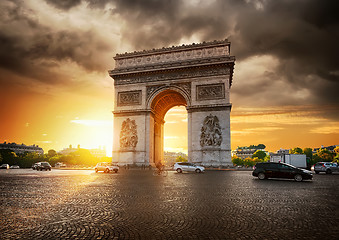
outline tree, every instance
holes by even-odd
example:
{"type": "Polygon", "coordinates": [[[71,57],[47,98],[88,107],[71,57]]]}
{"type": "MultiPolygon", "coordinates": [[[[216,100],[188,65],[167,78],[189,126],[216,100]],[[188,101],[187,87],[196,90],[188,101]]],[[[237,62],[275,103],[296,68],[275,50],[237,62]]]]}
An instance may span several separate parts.
{"type": "Polygon", "coordinates": [[[189,161],[185,158],[181,156],[177,156],[176,158],[176,162],[186,162],[189,161]]]}
{"type": "Polygon", "coordinates": [[[243,165],[243,160],[239,157],[235,155],[233,156],[232,157],[232,162],[235,166],[239,166],[243,165]]]}
{"type": "Polygon", "coordinates": [[[257,158],[259,157],[254,157],[253,159],[254,165],[257,163],[265,161],[262,159],[257,158]]]}
{"type": "Polygon", "coordinates": [[[334,161],[338,163],[339,165],[339,154],[338,154],[334,157],[334,161]]]}
{"type": "Polygon", "coordinates": [[[244,161],[244,165],[248,167],[251,167],[255,165],[254,161],[252,160],[254,159],[247,157],[249,158],[246,158],[242,161],[244,161]]]}
{"type": "Polygon", "coordinates": [[[257,145],[251,145],[247,148],[252,149],[264,149],[267,147],[263,144],[259,144],[257,145]]]}
{"type": "Polygon", "coordinates": [[[304,147],[303,152],[306,156],[308,158],[311,160],[312,160],[313,152],[312,148],[305,148],[304,147]]]}
{"type": "Polygon", "coordinates": [[[339,155],[339,146],[338,146],[333,149],[335,150],[333,150],[336,155],[339,155]]]}
{"type": "Polygon", "coordinates": [[[258,144],[257,148],[258,146],[258,149],[265,149],[267,147],[263,144],[258,144]]]}
{"type": "Polygon", "coordinates": [[[265,159],[264,157],[264,162],[269,162],[270,160],[270,155],[266,155],[265,159]]]}
{"type": "Polygon", "coordinates": [[[266,158],[266,153],[264,151],[258,150],[252,155],[252,158],[255,158],[256,157],[262,160],[264,160],[265,156],[266,158]]]}
{"type": "Polygon", "coordinates": [[[10,165],[17,165],[17,163],[16,163],[18,159],[17,160],[18,156],[17,157],[16,153],[9,149],[2,149],[0,150],[0,154],[2,157],[2,163],[6,163],[10,165]]]}
{"type": "Polygon", "coordinates": [[[54,149],[50,149],[49,151],[48,149],[48,155],[47,153],[48,157],[55,157],[53,156],[57,155],[57,153],[54,149]]]}
{"type": "Polygon", "coordinates": [[[318,160],[328,162],[332,162],[334,160],[335,154],[325,148],[323,148],[318,150],[314,157],[318,160]]]}
{"type": "Polygon", "coordinates": [[[289,153],[292,154],[302,154],[303,152],[303,150],[301,148],[297,147],[296,148],[290,149],[289,153]]]}

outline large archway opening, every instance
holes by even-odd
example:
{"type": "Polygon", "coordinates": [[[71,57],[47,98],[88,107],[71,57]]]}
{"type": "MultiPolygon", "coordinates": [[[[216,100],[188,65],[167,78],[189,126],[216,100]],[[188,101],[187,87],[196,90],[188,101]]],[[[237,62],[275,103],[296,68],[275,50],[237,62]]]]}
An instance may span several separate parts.
{"type": "Polygon", "coordinates": [[[187,159],[188,149],[188,124],[187,118],[188,116],[186,108],[183,106],[178,106],[170,109],[166,114],[164,120],[165,121],[164,126],[164,157],[165,165],[171,166],[175,163],[176,159],[180,156],[187,159]]]}
{"type": "MultiPolygon", "coordinates": [[[[151,146],[150,162],[155,164],[160,161],[160,162],[164,163],[164,152],[165,146],[164,142],[165,132],[164,126],[165,122],[165,116],[167,112],[171,109],[175,107],[183,107],[186,111],[187,102],[184,96],[179,92],[172,89],[167,89],[158,93],[153,99],[150,106],[151,107],[152,115],[150,123],[150,127],[151,131],[150,131],[152,142],[151,146]]],[[[187,123],[186,125],[186,140],[187,138],[187,123]]],[[[186,141],[186,147],[187,145],[187,139],[186,141]]]]}

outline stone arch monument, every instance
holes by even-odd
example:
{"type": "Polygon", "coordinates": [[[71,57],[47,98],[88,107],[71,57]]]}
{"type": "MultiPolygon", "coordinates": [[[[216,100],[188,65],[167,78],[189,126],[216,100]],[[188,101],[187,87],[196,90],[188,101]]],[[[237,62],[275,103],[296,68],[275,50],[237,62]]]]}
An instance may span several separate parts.
{"type": "Polygon", "coordinates": [[[142,165],[153,165],[159,161],[163,161],[164,131],[164,116],[169,109],[175,106],[185,106],[188,113],[188,161],[207,166],[221,166],[231,164],[230,125],[230,117],[231,105],[229,96],[233,73],[235,57],[230,55],[230,42],[226,40],[186,45],[115,55],[115,68],[109,71],[109,75],[114,79],[115,100],[114,105],[114,121],[113,160],[121,165],[131,164],[142,165]]]}

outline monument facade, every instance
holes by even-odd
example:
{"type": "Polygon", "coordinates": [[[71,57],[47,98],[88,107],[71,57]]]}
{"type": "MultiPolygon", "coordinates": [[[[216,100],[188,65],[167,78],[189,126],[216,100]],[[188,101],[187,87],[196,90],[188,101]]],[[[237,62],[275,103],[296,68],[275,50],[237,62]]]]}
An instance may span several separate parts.
{"type": "Polygon", "coordinates": [[[185,45],[115,55],[115,68],[109,71],[109,75],[114,79],[114,120],[113,161],[123,165],[129,164],[144,165],[152,165],[164,159],[164,117],[167,111],[175,106],[185,106],[188,114],[188,161],[206,166],[222,166],[231,165],[230,125],[230,114],[231,108],[230,97],[235,57],[230,55],[230,43],[228,40],[205,42],[197,44],[185,45]]]}

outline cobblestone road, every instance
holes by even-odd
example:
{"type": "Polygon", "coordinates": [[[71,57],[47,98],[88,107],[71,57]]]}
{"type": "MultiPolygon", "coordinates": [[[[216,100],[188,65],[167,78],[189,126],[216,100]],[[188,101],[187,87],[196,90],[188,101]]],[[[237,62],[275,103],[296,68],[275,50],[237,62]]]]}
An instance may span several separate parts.
{"type": "Polygon", "coordinates": [[[259,180],[252,177],[250,171],[211,171],[201,174],[188,173],[180,174],[172,172],[166,177],[154,177],[150,171],[134,170],[121,171],[117,174],[94,173],[93,171],[55,170],[48,172],[39,172],[26,169],[0,170],[0,239],[339,239],[339,174],[327,175],[315,175],[314,180],[298,183],[291,180],[259,180]]]}

